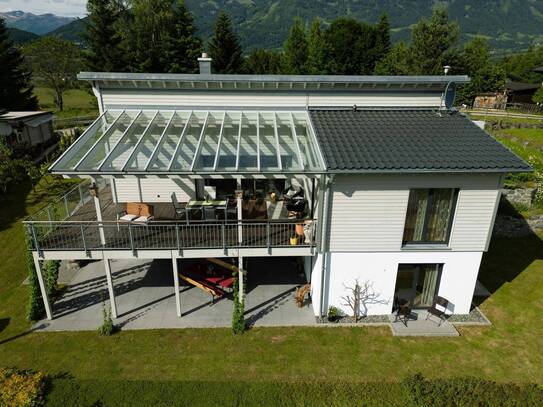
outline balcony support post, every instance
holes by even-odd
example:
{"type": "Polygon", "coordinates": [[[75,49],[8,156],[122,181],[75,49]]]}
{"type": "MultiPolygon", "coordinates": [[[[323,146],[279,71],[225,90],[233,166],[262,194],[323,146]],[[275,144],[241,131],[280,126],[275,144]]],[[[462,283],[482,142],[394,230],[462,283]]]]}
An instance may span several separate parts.
{"type": "MultiPolygon", "coordinates": [[[[96,215],[97,220],[99,224],[99,229],[100,241],[103,246],[105,246],[106,242],[104,230],[102,221],[103,221],[100,202],[98,191],[97,192],[93,198],[94,200],[96,215]]],[[[96,184],[96,179],[92,177],[91,181],[96,184]]]]}
{"type": "Polygon", "coordinates": [[[34,252],[33,257],[35,269],[37,275],[41,293],[47,319],[52,321],[53,317],[51,306],[47,292],[43,275],[40,262],[38,253],[34,252]]]}
{"type": "Polygon", "coordinates": [[[178,259],[173,256],[172,257],[172,265],[174,284],[174,288],[176,304],[176,313],[178,317],[182,316],[181,310],[180,289],[179,277],[177,260],[178,259]]]}
{"type": "Polygon", "coordinates": [[[113,283],[111,271],[110,259],[106,258],[104,260],[104,264],[105,268],[109,294],[111,311],[112,315],[113,318],[117,318],[117,310],[113,283]]]}

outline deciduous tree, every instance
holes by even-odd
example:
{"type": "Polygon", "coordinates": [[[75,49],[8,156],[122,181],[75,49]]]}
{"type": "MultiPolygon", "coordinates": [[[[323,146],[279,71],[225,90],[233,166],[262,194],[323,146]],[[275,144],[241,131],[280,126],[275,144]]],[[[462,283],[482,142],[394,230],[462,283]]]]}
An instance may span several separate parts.
{"type": "Polygon", "coordinates": [[[321,20],[315,17],[309,29],[308,44],[307,73],[313,75],[326,74],[325,49],[325,43],[323,34],[321,28],[321,20]]]}
{"type": "Polygon", "coordinates": [[[300,18],[296,18],[290,30],[289,35],[284,45],[284,69],[285,73],[299,75],[307,73],[308,51],[308,45],[305,25],[300,18]]]}
{"type": "Polygon", "coordinates": [[[245,62],[245,72],[251,74],[280,74],[282,71],[282,64],[281,55],[278,53],[273,51],[262,49],[254,49],[249,54],[245,62]]]}
{"type": "Polygon", "coordinates": [[[242,72],[243,62],[242,49],[240,42],[233,29],[231,21],[229,17],[225,12],[221,11],[216,21],[213,36],[210,40],[208,46],[209,53],[213,60],[213,69],[215,73],[224,74],[233,74],[242,72]]]}
{"type": "Polygon", "coordinates": [[[34,110],[38,108],[38,102],[36,98],[33,94],[33,87],[31,79],[31,74],[25,65],[23,56],[18,48],[16,48],[10,38],[3,19],[0,17],[0,108],[5,108],[11,110],[34,110]]]}

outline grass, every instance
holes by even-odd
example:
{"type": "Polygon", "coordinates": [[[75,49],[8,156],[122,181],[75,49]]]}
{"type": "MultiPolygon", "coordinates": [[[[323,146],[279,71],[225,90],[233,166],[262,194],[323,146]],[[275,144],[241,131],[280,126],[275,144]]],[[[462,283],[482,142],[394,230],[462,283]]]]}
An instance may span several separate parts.
{"type": "Polygon", "coordinates": [[[0,365],[43,370],[47,374],[88,380],[201,381],[281,382],[322,381],[340,382],[397,381],[408,375],[420,372],[430,378],[472,375],[501,382],[543,382],[543,325],[540,318],[543,313],[543,244],[538,236],[507,240],[494,239],[489,253],[485,254],[480,279],[494,294],[480,306],[494,323],[492,327],[461,328],[461,336],[457,338],[393,338],[387,328],[346,327],[336,328],[263,328],[253,329],[241,336],[234,336],[229,329],[203,329],[124,331],[109,337],[100,337],[97,332],[36,333],[29,330],[30,325],[25,319],[28,287],[21,285],[25,277],[23,233],[19,219],[68,187],[65,181],[52,181],[48,184],[42,183],[34,190],[23,182],[1,199],[0,238],[0,365]]]}
{"type": "Polygon", "coordinates": [[[95,97],[85,89],[73,89],[67,90],[64,94],[64,111],[59,111],[54,102],[54,94],[53,89],[41,87],[35,87],[34,92],[38,99],[41,109],[53,111],[58,118],[68,118],[82,116],[96,116],[98,112],[97,102],[95,97]]]}

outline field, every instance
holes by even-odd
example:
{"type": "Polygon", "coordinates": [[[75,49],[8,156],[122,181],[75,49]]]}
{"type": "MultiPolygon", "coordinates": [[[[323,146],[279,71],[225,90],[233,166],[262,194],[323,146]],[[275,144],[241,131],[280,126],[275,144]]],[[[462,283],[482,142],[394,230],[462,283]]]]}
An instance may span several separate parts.
{"type": "Polygon", "coordinates": [[[97,116],[98,110],[96,99],[91,93],[85,89],[70,89],[64,93],[64,109],[61,113],[57,108],[54,102],[54,94],[52,89],[41,87],[34,88],[34,92],[38,99],[41,109],[53,111],[58,118],[68,118],[80,116],[97,116]]]}

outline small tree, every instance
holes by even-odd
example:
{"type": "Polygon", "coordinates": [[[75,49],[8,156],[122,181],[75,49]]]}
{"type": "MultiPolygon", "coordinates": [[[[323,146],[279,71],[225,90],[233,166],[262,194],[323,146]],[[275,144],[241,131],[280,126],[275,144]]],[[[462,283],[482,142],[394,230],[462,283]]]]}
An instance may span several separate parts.
{"type": "Polygon", "coordinates": [[[373,284],[366,280],[361,286],[358,279],[356,279],[354,287],[344,286],[349,293],[349,294],[340,298],[344,301],[342,305],[348,306],[351,310],[356,323],[358,322],[361,316],[367,316],[368,305],[379,304],[387,304],[388,302],[380,299],[380,295],[373,290],[373,284]]]}
{"type": "Polygon", "coordinates": [[[539,104],[543,104],[543,86],[536,91],[532,98],[533,102],[539,104]]]}
{"type": "Polygon", "coordinates": [[[115,327],[113,323],[111,311],[111,308],[106,308],[105,303],[103,303],[102,311],[103,315],[103,322],[101,326],[99,327],[98,331],[100,336],[110,336],[114,333],[115,329],[115,327]]]}
{"type": "Polygon", "coordinates": [[[62,111],[64,107],[63,95],[66,90],[72,87],[76,79],[76,74],[80,71],[81,65],[81,51],[74,43],[57,37],[43,37],[38,40],[31,43],[24,48],[24,52],[36,75],[36,79],[48,87],[52,88],[55,96],[55,103],[58,109],[62,111]]]}
{"type": "Polygon", "coordinates": [[[213,59],[213,67],[215,72],[219,74],[233,74],[241,72],[243,64],[242,50],[240,42],[233,29],[231,21],[229,17],[225,12],[221,11],[215,23],[214,34],[210,40],[208,45],[210,55],[213,59]]]}

